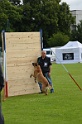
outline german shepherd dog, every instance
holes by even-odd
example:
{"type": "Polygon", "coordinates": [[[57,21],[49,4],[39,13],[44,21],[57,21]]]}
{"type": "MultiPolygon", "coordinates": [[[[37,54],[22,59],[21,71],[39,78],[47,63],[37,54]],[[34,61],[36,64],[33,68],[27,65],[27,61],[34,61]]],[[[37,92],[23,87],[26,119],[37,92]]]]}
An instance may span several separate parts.
{"type": "Polygon", "coordinates": [[[36,63],[32,63],[32,64],[34,67],[34,74],[32,74],[31,73],[30,78],[33,76],[35,80],[36,83],[38,81],[39,82],[42,84],[42,92],[46,94],[44,95],[48,95],[48,86],[51,90],[51,86],[50,86],[48,81],[44,76],[42,72],[41,67],[36,63]],[[37,81],[36,81],[36,80],[37,80],[37,81]]]}

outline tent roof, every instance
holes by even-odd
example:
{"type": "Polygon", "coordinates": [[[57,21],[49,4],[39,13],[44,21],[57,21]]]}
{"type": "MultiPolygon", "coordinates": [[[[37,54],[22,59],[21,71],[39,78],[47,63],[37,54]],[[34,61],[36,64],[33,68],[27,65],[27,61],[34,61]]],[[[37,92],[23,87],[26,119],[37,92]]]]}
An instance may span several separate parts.
{"type": "Polygon", "coordinates": [[[69,41],[67,44],[62,47],[58,48],[60,49],[73,48],[78,48],[82,47],[82,44],[80,42],[76,41],[69,41]]]}

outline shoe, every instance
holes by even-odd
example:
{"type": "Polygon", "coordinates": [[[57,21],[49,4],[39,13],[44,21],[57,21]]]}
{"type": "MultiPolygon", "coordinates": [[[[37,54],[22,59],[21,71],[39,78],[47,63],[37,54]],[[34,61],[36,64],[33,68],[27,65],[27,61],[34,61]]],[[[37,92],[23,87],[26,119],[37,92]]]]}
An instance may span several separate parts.
{"type": "Polygon", "coordinates": [[[51,88],[50,93],[54,93],[54,89],[52,89],[51,88]]]}

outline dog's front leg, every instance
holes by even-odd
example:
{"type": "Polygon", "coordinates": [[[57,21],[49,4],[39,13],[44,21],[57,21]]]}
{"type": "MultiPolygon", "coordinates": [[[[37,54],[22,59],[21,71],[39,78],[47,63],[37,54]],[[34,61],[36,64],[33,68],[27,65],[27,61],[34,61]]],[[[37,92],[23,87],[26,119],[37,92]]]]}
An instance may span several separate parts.
{"type": "Polygon", "coordinates": [[[36,77],[32,74],[31,73],[30,78],[33,77],[34,77],[35,84],[37,82],[36,79],[36,77]]]}
{"type": "Polygon", "coordinates": [[[33,76],[34,77],[33,73],[32,75],[31,73],[30,78],[33,76]]]}

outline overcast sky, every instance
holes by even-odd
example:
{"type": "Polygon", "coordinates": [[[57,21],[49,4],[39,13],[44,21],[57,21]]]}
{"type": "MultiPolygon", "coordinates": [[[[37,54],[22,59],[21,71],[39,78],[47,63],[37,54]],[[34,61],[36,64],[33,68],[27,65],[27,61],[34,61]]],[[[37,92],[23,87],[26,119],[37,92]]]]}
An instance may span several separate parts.
{"type": "Polygon", "coordinates": [[[67,2],[65,3],[69,4],[70,10],[82,10],[82,0],[61,0],[61,2],[67,2]]]}

